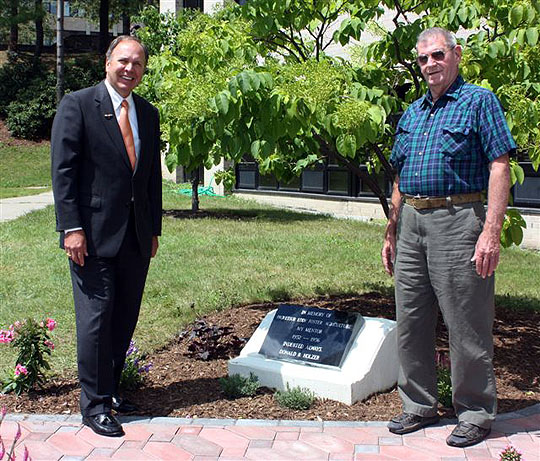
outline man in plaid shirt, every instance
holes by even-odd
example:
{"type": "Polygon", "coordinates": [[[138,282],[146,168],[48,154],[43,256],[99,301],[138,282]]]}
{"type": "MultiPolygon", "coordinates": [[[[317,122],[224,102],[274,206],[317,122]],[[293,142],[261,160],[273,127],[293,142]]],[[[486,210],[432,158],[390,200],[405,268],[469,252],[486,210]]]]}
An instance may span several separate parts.
{"type": "Polygon", "coordinates": [[[395,434],[405,434],[437,422],[437,383],[435,359],[435,329],[439,305],[449,332],[453,403],[459,423],[447,439],[447,445],[462,447],[476,444],[487,436],[496,413],[496,392],[493,365],[494,272],[499,262],[499,239],[508,199],[509,183],[509,153],[517,148],[508,128],[500,103],[493,93],[483,88],[466,83],[458,73],[462,52],[453,34],[442,28],[431,28],[420,34],[417,42],[418,64],[429,88],[427,94],[412,104],[403,115],[398,125],[391,161],[397,171],[392,196],[392,207],[382,250],[382,260],[387,273],[395,276],[399,365],[398,389],[403,403],[403,413],[389,422],[388,429],[395,434]],[[487,214],[482,201],[486,190],[488,201],[487,214]]]}

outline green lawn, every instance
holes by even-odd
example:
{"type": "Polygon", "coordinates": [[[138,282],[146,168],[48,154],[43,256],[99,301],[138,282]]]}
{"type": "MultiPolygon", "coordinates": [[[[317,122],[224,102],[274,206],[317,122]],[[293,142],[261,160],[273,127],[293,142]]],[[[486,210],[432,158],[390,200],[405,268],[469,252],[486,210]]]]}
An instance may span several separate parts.
{"type": "Polygon", "coordinates": [[[51,188],[50,162],[49,143],[43,143],[25,146],[10,146],[0,143],[0,198],[14,197],[41,193],[51,188]]]}
{"type": "MultiPolygon", "coordinates": [[[[383,226],[278,210],[233,197],[223,198],[202,197],[202,209],[235,213],[241,219],[178,219],[166,216],[158,255],[151,265],[140,319],[135,337],[145,351],[157,348],[168,342],[187,322],[210,311],[244,303],[298,298],[341,293],[360,293],[373,290],[387,290],[393,288],[392,280],[383,273],[379,254],[382,240],[383,226]]],[[[54,370],[75,369],[75,334],[71,291],[66,256],[57,247],[53,209],[49,207],[0,226],[0,329],[19,319],[49,315],[58,320],[59,326],[54,335],[57,345],[52,362],[54,370]]],[[[527,308],[540,310],[540,286],[531,281],[540,279],[540,253],[512,249],[503,251],[497,282],[497,303],[512,308],[527,308]]],[[[190,209],[190,198],[165,191],[165,209],[190,209]]],[[[13,364],[12,353],[1,353],[0,371],[13,364]]]]}

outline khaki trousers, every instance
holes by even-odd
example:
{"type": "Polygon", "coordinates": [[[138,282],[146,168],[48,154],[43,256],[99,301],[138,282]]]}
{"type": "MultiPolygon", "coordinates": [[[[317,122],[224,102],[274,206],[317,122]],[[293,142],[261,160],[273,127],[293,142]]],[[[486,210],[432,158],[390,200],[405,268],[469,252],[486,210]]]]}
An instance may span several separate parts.
{"type": "Polygon", "coordinates": [[[418,210],[403,203],[398,224],[395,269],[395,284],[397,315],[399,370],[398,389],[403,402],[403,412],[432,417],[437,412],[437,396],[435,354],[435,331],[439,306],[449,333],[453,402],[458,419],[486,428],[490,425],[496,414],[496,391],[492,360],[493,356],[494,276],[483,279],[477,275],[472,258],[478,237],[482,230],[485,214],[483,204],[478,202],[445,208],[418,210]]]}

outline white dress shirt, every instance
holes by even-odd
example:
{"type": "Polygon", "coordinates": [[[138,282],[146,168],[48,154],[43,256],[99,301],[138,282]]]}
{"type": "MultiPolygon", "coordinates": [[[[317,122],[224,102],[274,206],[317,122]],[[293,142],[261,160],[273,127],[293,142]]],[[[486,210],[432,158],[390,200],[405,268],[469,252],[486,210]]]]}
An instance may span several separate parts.
{"type": "Polygon", "coordinates": [[[128,102],[129,107],[128,111],[128,115],[133,135],[136,155],[138,160],[140,153],[141,144],[139,136],[138,124],[135,105],[133,97],[131,92],[127,98],[123,98],[112,86],[105,78],[105,84],[111,99],[113,107],[117,120],[119,119],[121,107],[121,104],[124,99],[128,102]]]}

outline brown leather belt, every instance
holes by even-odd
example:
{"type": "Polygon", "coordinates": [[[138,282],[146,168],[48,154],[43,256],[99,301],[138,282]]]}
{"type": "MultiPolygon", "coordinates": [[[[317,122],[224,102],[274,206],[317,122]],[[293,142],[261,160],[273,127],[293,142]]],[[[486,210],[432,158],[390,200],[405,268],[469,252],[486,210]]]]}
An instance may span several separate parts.
{"type": "Polygon", "coordinates": [[[413,206],[417,210],[448,207],[455,205],[483,201],[483,196],[481,192],[475,192],[477,193],[459,194],[442,197],[418,197],[407,195],[404,196],[404,202],[409,205],[413,206]]]}

